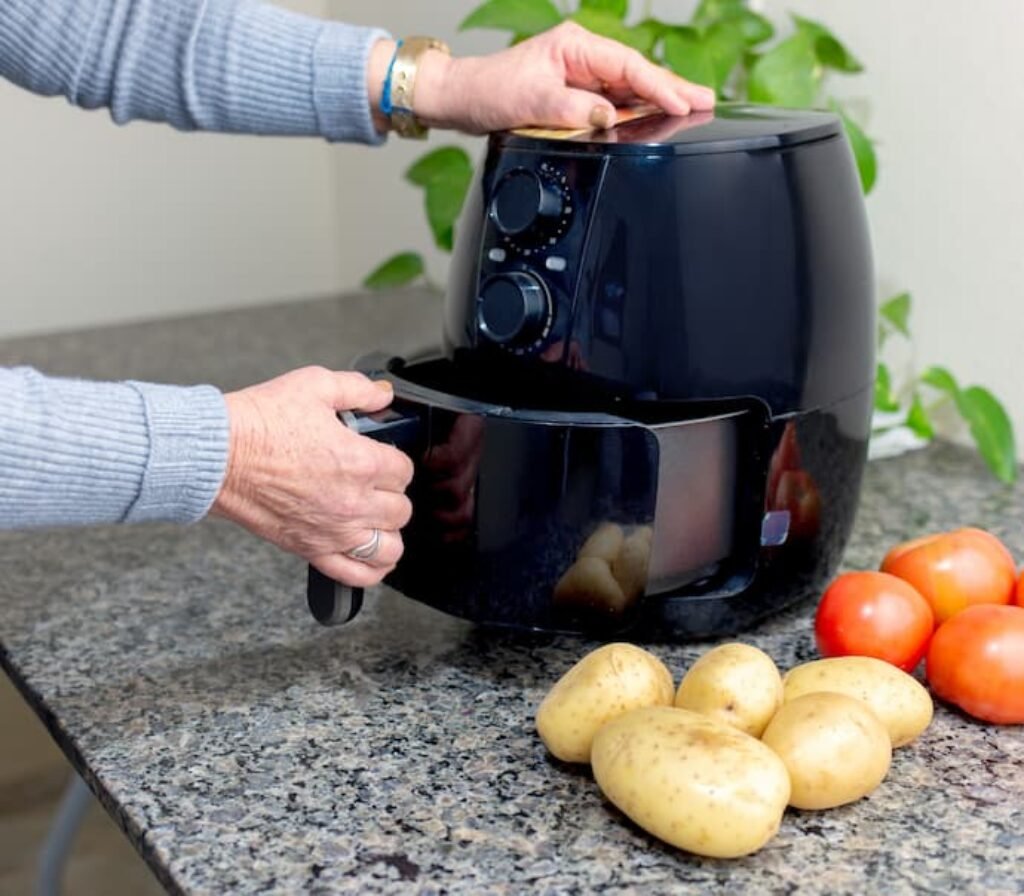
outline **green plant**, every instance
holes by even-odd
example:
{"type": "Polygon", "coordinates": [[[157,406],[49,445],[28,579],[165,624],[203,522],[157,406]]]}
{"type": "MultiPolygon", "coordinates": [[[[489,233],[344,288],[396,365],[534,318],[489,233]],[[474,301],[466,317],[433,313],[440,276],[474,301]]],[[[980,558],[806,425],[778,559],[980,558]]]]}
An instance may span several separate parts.
{"type": "MultiPolygon", "coordinates": [[[[831,31],[821,23],[793,14],[789,33],[778,39],[773,22],[746,7],[746,0],[700,0],[687,23],[668,23],[646,15],[629,24],[629,0],[560,0],[561,10],[550,0],[486,0],[466,16],[459,29],[485,28],[509,32],[512,44],[570,19],[597,33],[617,39],[690,80],[712,86],[721,100],[748,101],[797,108],[828,106],[840,116],[852,149],[865,195],[870,192],[877,178],[877,160],[873,143],[840,102],[824,93],[828,73],[851,75],[863,71],[861,63],[831,31]]],[[[1013,430],[1005,410],[990,392],[979,386],[961,388],[948,370],[938,367],[908,374],[907,382],[896,389],[884,352],[892,335],[909,339],[910,294],[900,293],[879,306],[879,357],[874,404],[885,422],[876,427],[876,433],[903,426],[924,440],[935,436],[932,413],[938,405],[949,401],[966,422],[983,459],[999,479],[1010,482],[1016,479],[1017,469],[1013,430]],[[938,399],[926,404],[932,392],[938,399]]],[[[443,146],[422,156],[404,175],[409,182],[423,190],[426,216],[436,246],[451,252],[455,224],[472,175],[472,162],[460,147],[443,146]]],[[[426,277],[423,258],[415,252],[402,252],[384,261],[363,282],[370,288],[394,287],[426,277]]]]}

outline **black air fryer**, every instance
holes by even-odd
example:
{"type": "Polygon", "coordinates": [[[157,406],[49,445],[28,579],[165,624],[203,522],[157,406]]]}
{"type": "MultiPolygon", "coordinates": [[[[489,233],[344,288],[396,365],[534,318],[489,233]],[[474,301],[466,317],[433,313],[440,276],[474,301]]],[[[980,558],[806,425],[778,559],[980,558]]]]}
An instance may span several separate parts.
{"type": "MultiPolygon", "coordinates": [[[[404,558],[386,581],[403,594],[460,617],[495,626],[668,640],[733,633],[804,597],[817,593],[840,560],[854,518],[869,432],[873,395],[874,304],[869,240],[858,176],[838,118],[824,113],[725,104],[712,113],[638,119],[608,131],[561,139],[531,132],[494,134],[463,209],[444,311],[442,351],[427,360],[368,359],[361,368],[394,384],[396,403],[385,413],[346,422],[408,451],[416,466],[404,558]]],[[[323,622],[345,621],[358,609],[359,595],[310,570],[308,596],[313,613],[323,622]]]]}

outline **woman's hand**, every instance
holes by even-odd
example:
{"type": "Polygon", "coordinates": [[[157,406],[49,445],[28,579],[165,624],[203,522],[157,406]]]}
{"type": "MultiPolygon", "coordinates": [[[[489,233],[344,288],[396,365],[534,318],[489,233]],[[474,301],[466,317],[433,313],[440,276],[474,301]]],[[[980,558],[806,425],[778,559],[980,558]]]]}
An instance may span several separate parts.
{"type": "MultiPolygon", "coordinates": [[[[593,34],[573,22],[566,22],[509,48],[487,56],[452,59],[437,51],[428,51],[421,59],[414,90],[414,113],[428,126],[455,129],[476,134],[530,125],[562,128],[609,127],[615,122],[615,106],[643,101],[656,105],[669,114],[681,115],[713,108],[715,96],[711,89],[693,84],[648,61],[641,53],[610,39],[593,34]]],[[[374,110],[379,108],[379,93],[395,44],[381,41],[371,54],[370,82],[377,95],[371,98],[374,110]]]]}
{"type": "Polygon", "coordinates": [[[404,549],[399,531],[409,520],[413,509],[404,492],[414,474],[411,460],[401,451],[350,431],[336,416],[338,410],[378,411],[390,403],[393,396],[390,384],[372,381],[361,374],[311,367],[297,370],[226,396],[230,426],[230,451],[225,481],[211,511],[242,525],[255,534],[308,560],[325,574],[348,585],[365,587],[379,582],[396,564],[404,549]],[[374,528],[380,530],[379,548],[373,557],[361,562],[346,554],[372,541],[374,528]]]}

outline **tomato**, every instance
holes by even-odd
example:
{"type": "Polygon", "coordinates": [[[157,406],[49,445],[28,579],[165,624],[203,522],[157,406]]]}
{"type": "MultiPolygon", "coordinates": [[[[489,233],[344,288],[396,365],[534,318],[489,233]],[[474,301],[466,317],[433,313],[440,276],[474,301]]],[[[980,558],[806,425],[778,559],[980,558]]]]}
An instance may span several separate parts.
{"type": "Polygon", "coordinates": [[[1024,607],[1024,569],[1022,571],[1016,585],[1015,594],[1015,601],[1018,606],[1024,607]]]}
{"type": "Polygon", "coordinates": [[[886,661],[908,672],[912,672],[925,654],[935,625],[933,612],[927,601],[907,582],[883,572],[865,571],[846,573],[835,579],[825,592],[818,607],[815,620],[815,634],[819,652],[826,657],[852,655],[870,656],[886,661]]]}
{"type": "Polygon", "coordinates": [[[974,528],[964,528],[955,531],[927,536],[898,545],[887,554],[881,566],[882,571],[898,576],[913,585],[931,605],[937,621],[941,623],[966,607],[980,603],[1007,604],[1012,600],[1016,579],[1016,569],[1012,556],[1002,542],[990,533],[974,528]]]}
{"type": "Polygon", "coordinates": [[[795,424],[789,420],[784,428],[778,444],[774,451],[770,462],[767,494],[770,503],[774,500],[782,473],[791,470],[802,470],[802,464],[801,453],[797,439],[795,424]]]}
{"type": "Polygon", "coordinates": [[[789,514],[789,537],[794,540],[811,540],[819,533],[822,501],[816,484],[810,473],[801,468],[801,454],[794,425],[791,421],[786,424],[771,460],[766,495],[767,508],[772,511],[786,510],[789,514]]]}
{"type": "Polygon", "coordinates": [[[790,513],[789,538],[809,541],[817,535],[820,527],[821,505],[821,497],[814,480],[808,472],[800,470],[786,470],[781,473],[772,506],[772,510],[786,510],[790,513]]]}
{"type": "Polygon", "coordinates": [[[926,672],[928,681],[937,696],[954,704],[976,718],[1000,724],[1024,724],[1024,607],[980,604],[967,608],[942,624],[933,637],[927,656],[926,672]]]}

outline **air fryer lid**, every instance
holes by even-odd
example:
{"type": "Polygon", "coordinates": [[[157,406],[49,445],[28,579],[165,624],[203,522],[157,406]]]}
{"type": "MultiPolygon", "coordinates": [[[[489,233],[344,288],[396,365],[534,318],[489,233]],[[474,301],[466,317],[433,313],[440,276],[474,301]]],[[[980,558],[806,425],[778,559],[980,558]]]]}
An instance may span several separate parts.
{"type": "Polygon", "coordinates": [[[659,114],[633,120],[608,130],[598,130],[579,133],[567,132],[565,136],[537,136],[531,131],[505,133],[497,137],[500,146],[548,151],[595,152],[604,154],[687,155],[790,147],[835,136],[842,130],[838,116],[826,112],[726,103],[720,105],[712,112],[700,112],[681,117],[659,114]]]}

